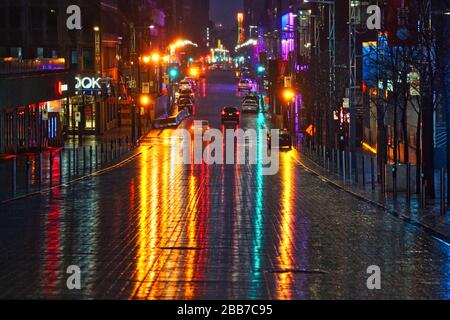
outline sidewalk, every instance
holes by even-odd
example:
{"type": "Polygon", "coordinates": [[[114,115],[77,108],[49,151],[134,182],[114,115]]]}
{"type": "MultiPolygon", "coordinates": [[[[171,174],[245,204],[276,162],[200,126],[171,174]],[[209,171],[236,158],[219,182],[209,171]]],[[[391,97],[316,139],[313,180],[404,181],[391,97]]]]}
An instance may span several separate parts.
{"type": "MultiPolygon", "coordinates": [[[[77,138],[69,137],[66,142],[64,148],[54,149],[49,148],[40,153],[19,154],[14,156],[8,155],[0,155],[0,203],[6,201],[34,193],[87,176],[96,171],[108,167],[121,160],[136,148],[131,144],[131,127],[124,127],[111,130],[102,136],[83,136],[83,146],[79,147],[77,138]]],[[[148,132],[143,127],[143,138],[148,132]]]]}
{"type": "Polygon", "coordinates": [[[421,203],[420,196],[413,193],[409,204],[405,192],[398,192],[396,199],[392,193],[382,193],[380,185],[374,180],[374,190],[372,187],[370,161],[365,163],[365,182],[363,185],[362,170],[357,183],[348,179],[344,181],[343,177],[334,170],[330,171],[326,169],[322,166],[323,160],[319,160],[315,155],[307,154],[306,149],[305,152],[299,152],[296,160],[314,173],[326,179],[327,181],[365,201],[369,202],[386,210],[390,213],[402,219],[410,224],[425,229],[438,238],[450,243],[450,216],[447,209],[446,216],[441,216],[439,198],[432,201],[427,201],[426,207],[422,208],[421,203]]]}

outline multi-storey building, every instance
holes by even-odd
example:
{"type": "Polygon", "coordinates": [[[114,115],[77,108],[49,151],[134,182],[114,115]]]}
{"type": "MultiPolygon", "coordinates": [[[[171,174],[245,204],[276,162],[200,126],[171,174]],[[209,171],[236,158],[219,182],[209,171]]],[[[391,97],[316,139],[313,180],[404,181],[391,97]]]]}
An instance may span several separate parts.
{"type": "Polygon", "coordinates": [[[157,7],[155,1],[141,1],[135,8],[141,15],[122,9],[129,6],[129,1],[121,0],[5,0],[0,3],[0,152],[27,150],[61,143],[66,135],[101,134],[120,125],[120,116],[121,104],[129,103],[124,74],[129,57],[131,43],[130,38],[130,24],[136,19],[135,25],[142,23],[154,26],[141,43],[148,41],[149,48],[159,39],[164,23],[164,15],[157,7]],[[81,9],[81,30],[69,30],[66,23],[69,16],[66,12],[69,5],[78,5],[81,9]]]}
{"type": "Polygon", "coordinates": [[[162,7],[165,9],[166,16],[167,34],[169,39],[173,40],[181,38],[189,39],[203,48],[207,46],[207,33],[209,25],[209,21],[210,0],[167,0],[160,2],[162,7]]]}

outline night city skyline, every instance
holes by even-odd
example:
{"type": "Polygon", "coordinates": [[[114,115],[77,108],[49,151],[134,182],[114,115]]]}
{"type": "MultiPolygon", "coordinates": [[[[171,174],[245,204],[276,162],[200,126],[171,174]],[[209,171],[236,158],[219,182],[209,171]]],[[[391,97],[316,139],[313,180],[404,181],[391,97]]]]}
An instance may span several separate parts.
{"type": "Polygon", "coordinates": [[[400,300],[450,300],[450,0],[78,0],[1,0],[0,5],[0,300],[91,301],[149,300],[139,306],[175,319],[228,318],[282,318],[282,312],[299,313],[306,300],[400,300]]]}

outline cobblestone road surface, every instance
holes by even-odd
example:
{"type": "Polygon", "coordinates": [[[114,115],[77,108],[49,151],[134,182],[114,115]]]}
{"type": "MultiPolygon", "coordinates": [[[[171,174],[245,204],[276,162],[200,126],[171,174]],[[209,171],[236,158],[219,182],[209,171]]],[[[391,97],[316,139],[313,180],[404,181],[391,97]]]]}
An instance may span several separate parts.
{"type": "MultiPolygon", "coordinates": [[[[168,130],[147,136],[139,150],[141,154],[128,163],[113,170],[42,195],[11,202],[0,207],[0,298],[83,299],[389,299],[450,299],[450,246],[422,230],[407,224],[331,186],[302,168],[296,151],[281,151],[279,175],[261,176],[262,166],[214,165],[180,165],[173,162],[174,143],[170,138],[172,132],[168,130]],[[367,267],[378,264],[382,273],[382,290],[372,292],[366,288],[367,267]],[[68,290],[66,268],[74,264],[81,268],[81,290],[68,290]]],[[[228,73],[211,75],[200,89],[196,118],[209,120],[213,127],[220,127],[220,110],[224,105],[237,105],[242,98],[236,97],[234,81],[228,73]]],[[[268,124],[264,115],[244,115],[241,127],[246,128],[263,128],[268,124]]]]}

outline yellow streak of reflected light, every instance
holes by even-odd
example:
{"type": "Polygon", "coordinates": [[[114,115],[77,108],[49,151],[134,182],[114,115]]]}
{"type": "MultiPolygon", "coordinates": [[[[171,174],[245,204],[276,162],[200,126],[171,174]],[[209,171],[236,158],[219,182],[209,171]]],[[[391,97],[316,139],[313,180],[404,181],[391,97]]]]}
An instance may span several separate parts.
{"type": "MultiPolygon", "coordinates": [[[[293,189],[295,185],[294,176],[294,167],[291,161],[287,155],[281,155],[281,167],[282,193],[282,212],[280,230],[280,236],[281,236],[279,248],[280,255],[278,257],[280,269],[293,269],[295,266],[292,260],[293,254],[293,243],[294,237],[293,233],[294,211],[293,203],[294,199],[293,189]]],[[[282,273],[278,275],[277,287],[278,299],[283,299],[288,300],[292,298],[293,281],[291,273],[282,273]]]]}

